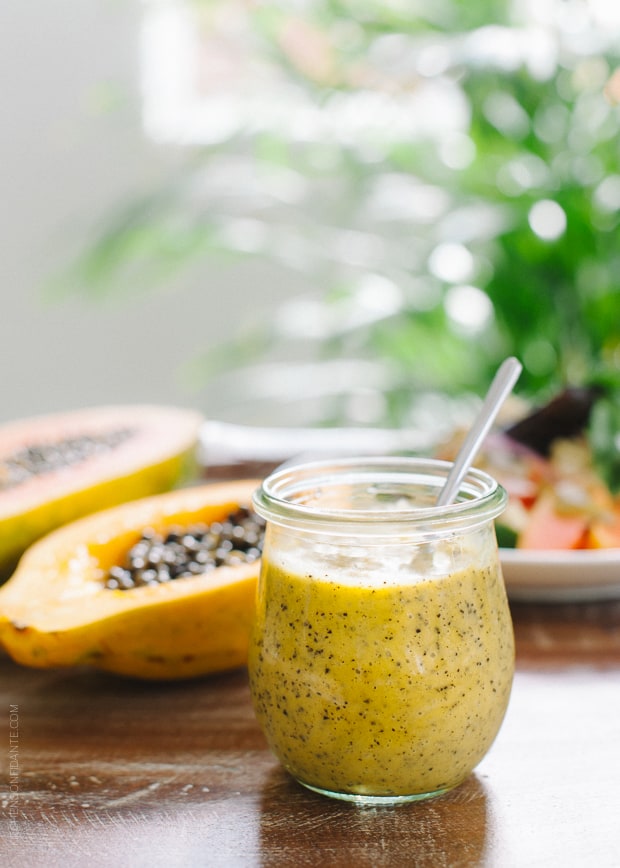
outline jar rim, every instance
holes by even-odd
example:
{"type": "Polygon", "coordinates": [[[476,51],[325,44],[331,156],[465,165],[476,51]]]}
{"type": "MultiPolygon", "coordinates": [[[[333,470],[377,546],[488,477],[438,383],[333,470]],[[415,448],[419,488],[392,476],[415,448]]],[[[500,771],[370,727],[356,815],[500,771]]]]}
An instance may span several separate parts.
{"type": "Polygon", "coordinates": [[[344,532],[358,531],[378,533],[400,532],[406,527],[426,531],[453,528],[468,528],[491,520],[502,512],[507,502],[507,494],[501,485],[485,471],[475,467],[469,469],[462,483],[455,502],[445,506],[435,506],[434,502],[453,464],[439,459],[405,456],[362,456],[300,463],[288,463],[270,474],[254,494],[253,505],[258,514],[267,520],[286,526],[334,532],[336,525],[344,532]],[[379,484],[402,485],[402,493],[416,486],[433,494],[430,505],[393,505],[388,508],[333,508],[321,506],[320,502],[309,502],[308,491],[323,492],[337,484],[379,484]]]}

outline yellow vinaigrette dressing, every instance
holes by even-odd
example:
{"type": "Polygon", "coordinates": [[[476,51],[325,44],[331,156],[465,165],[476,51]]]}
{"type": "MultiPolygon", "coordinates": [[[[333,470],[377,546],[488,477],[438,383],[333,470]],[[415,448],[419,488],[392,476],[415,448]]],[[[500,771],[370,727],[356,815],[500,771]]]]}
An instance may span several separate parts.
{"type": "MultiPolygon", "coordinates": [[[[402,497],[398,494],[393,522],[377,525],[368,498],[361,498],[363,514],[373,514],[367,535],[360,531],[358,514],[351,527],[338,515],[338,534],[323,512],[317,527],[308,516],[272,516],[268,524],[249,665],[251,689],[257,717],[275,755],[298,781],[325,794],[370,803],[394,803],[437,794],[460,784],[484,756],[498,732],[508,704],[514,665],[513,633],[498,557],[492,521],[472,522],[439,534],[436,527],[420,541],[413,527],[403,526],[398,515],[402,497]]],[[[308,493],[304,487],[304,511],[308,509],[308,493]]],[[[327,496],[322,485],[318,503],[327,496]]]]}

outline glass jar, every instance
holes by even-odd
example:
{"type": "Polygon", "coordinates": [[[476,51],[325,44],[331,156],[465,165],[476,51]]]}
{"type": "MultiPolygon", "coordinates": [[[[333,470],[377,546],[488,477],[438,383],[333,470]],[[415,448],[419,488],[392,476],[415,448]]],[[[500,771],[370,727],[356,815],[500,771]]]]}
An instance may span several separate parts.
{"type": "Polygon", "coordinates": [[[487,752],[500,727],[508,702],[514,670],[513,632],[500,565],[493,520],[505,507],[507,493],[485,472],[472,468],[463,482],[456,503],[442,508],[433,505],[452,465],[446,462],[414,458],[358,458],[285,467],[271,475],[255,494],[254,507],[267,521],[255,622],[249,656],[250,685],[257,718],[276,757],[302,785],[326,795],[367,804],[391,804],[437,796],[462,782],[487,752]]]}

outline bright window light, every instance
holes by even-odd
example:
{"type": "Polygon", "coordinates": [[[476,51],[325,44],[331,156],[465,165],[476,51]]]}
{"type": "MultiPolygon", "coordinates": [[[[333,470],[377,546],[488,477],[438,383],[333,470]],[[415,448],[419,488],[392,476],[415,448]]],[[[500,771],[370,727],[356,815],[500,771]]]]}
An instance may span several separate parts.
{"type": "Polygon", "coordinates": [[[449,283],[460,283],[470,279],[473,273],[474,265],[473,257],[469,250],[461,244],[455,243],[443,243],[436,246],[429,257],[429,270],[439,279],[449,283]]]}
{"type": "Polygon", "coordinates": [[[444,300],[445,312],[457,331],[466,334],[477,334],[484,330],[493,317],[493,308],[492,303],[486,294],[477,287],[469,285],[452,286],[448,291],[444,300]]]}
{"type": "Polygon", "coordinates": [[[565,212],[559,204],[551,200],[541,200],[534,205],[530,210],[528,217],[529,224],[533,232],[541,239],[547,241],[555,240],[562,236],[566,230],[567,220],[565,212]]]}

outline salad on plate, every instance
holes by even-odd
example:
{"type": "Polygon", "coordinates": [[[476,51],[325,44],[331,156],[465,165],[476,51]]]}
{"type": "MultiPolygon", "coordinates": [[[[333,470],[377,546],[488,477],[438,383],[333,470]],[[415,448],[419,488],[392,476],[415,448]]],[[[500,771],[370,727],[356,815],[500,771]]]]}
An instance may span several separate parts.
{"type": "MultiPolygon", "coordinates": [[[[505,488],[509,497],[507,508],[496,524],[499,547],[529,551],[564,551],[620,548],[620,394],[609,383],[601,382],[582,388],[567,388],[546,404],[533,410],[498,433],[489,435],[475,463],[496,478],[505,488]]],[[[439,451],[439,457],[453,460],[464,434],[458,431],[439,451]]]]}

